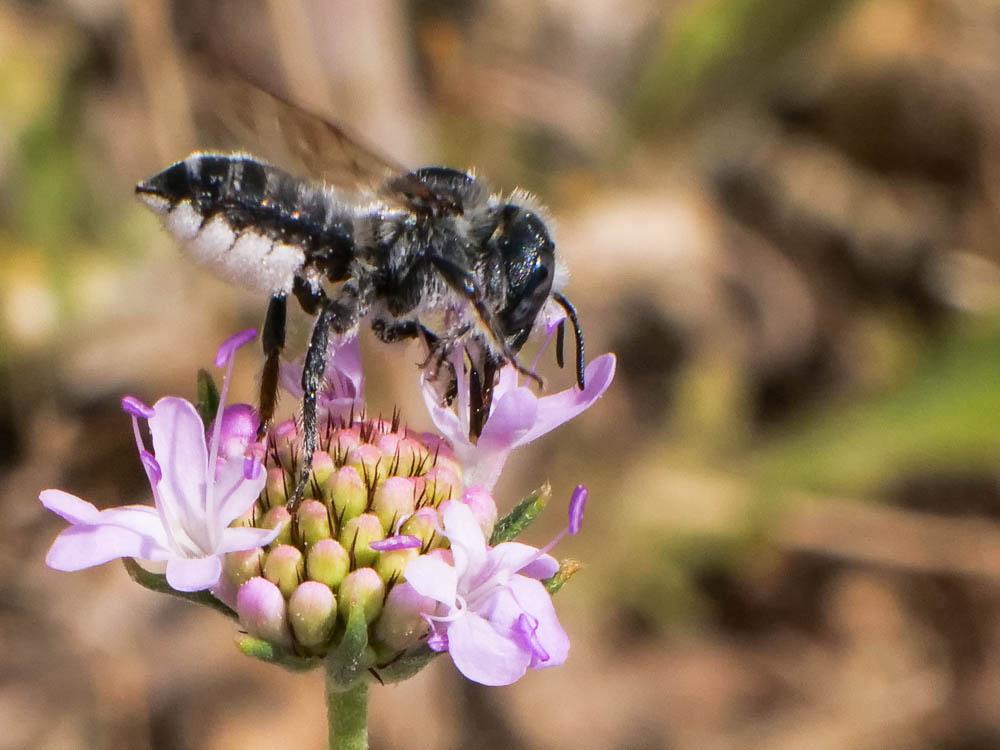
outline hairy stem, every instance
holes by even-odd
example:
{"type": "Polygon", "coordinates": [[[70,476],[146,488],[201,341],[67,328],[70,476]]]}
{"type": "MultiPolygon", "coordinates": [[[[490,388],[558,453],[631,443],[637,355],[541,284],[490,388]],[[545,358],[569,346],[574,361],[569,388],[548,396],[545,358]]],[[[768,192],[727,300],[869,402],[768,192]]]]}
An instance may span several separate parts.
{"type": "Polygon", "coordinates": [[[338,691],[328,676],[326,683],[328,725],[329,731],[329,750],[367,750],[368,746],[367,711],[368,703],[368,680],[362,678],[346,691],[338,691]]]}

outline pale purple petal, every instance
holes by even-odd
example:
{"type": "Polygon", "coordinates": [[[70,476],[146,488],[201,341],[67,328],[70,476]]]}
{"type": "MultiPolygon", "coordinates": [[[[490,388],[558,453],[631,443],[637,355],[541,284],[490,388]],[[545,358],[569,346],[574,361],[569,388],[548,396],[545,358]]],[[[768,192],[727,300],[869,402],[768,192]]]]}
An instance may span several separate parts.
{"type": "Polygon", "coordinates": [[[173,557],[167,561],[166,576],[168,584],[177,591],[192,592],[212,588],[218,583],[222,570],[221,556],[214,555],[206,557],[192,558],[173,557]]]}
{"type": "Polygon", "coordinates": [[[441,505],[440,511],[444,524],[444,533],[449,539],[454,561],[454,567],[460,583],[468,577],[475,577],[484,565],[487,552],[485,536],[470,508],[459,502],[447,501],[441,505]]]}
{"type": "Polygon", "coordinates": [[[214,516],[210,521],[217,528],[224,528],[252,507],[263,490],[267,480],[266,473],[260,470],[255,478],[247,479],[244,470],[244,462],[242,458],[232,458],[224,463],[219,470],[214,488],[213,501],[216,506],[214,516]]]}
{"type": "Polygon", "coordinates": [[[240,527],[228,528],[223,531],[221,540],[217,550],[219,554],[247,550],[268,545],[275,540],[282,530],[283,525],[279,525],[274,529],[262,529],[246,527],[240,527]]]}
{"type": "Polygon", "coordinates": [[[423,543],[418,537],[411,535],[395,535],[382,540],[378,540],[370,543],[369,547],[373,550],[381,552],[386,551],[396,551],[406,549],[419,549],[423,543]]]}
{"type": "Polygon", "coordinates": [[[429,414],[438,432],[442,435],[458,450],[461,445],[468,445],[467,429],[463,425],[462,420],[452,409],[440,404],[438,395],[432,383],[424,378],[421,385],[423,398],[429,414]]]}
{"type": "Polygon", "coordinates": [[[41,491],[39,498],[44,507],[73,524],[94,523],[98,518],[100,511],[92,504],[64,491],[55,489],[41,491]]]}
{"type": "Polygon", "coordinates": [[[450,624],[447,631],[449,653],[459,671],[470,680],[489,686],[498,686],[511,684],[523,676],[530,664],[531,656],[510,634],[501,634],[486,620],[473,613],[467,613],[450,624]]]}
{"type": "Polygon", "coordinates": [[[601,397],[610,385],[615,373],[616,359],[614,354],[605,354],[592,361],[586,368],[585,373],[586,387],[582,391],[575,387],[538,399],[537,418],[533,426],[520,437],[515,445],[522,446],[544,435],[577,416],[588,408],[601,397]]]}
{"type": "Polygon", "coordinates": [[[51,568],[63,571],[74,571],[102,564],[117,558],[128,557],[154,560],[167,558],[171,553],[154,538],[123,526],[95,524],[71,526],[59,534],[47,553],[46,564],[51,568]]]}
{"type": "MultiPolygon", "coordinates": [[[[205,528],[205,495],[208,455],[203,424],[194,406],[182,398],[168,397],[159,400],[154,407],[155,414],[149,421],[154,451],[164,475],[156,487],[158,503],[167,523],[181,525],[190,532],[205,528]]],[[[207,544],[207,539],[194,539],[198,544],[207,544]]]]}
{"type": "Polygon", "coordinates": [[[494,406],[477,444],[479,450],[508,450],[519,444],[536,422],[539,409],[539,399],[526,387],[519,387],[494,400],[494,406]]]}
{"type": "Polygon", "coordinates": [[[510,588],[519,606],[536,620],[537,626],[534,634],[548,658],[543,662],[532,663],[532,668],[543,668],[560,665],[565,662],[569,652],[570,644],[569,638],[559,622],[549,593],[540,582],[523,576],[515,576],[510,583],[510,588]]]}
{"type": "Polygon", "coordinates": [[[538,579],[549,578],[558,571],[559,565],[555,558],[547,554],[538,555],[538,549],[529,545],[517,542],[506,542],[497,545],[488,552],[489,561],[486,566],[493,570],[505,570],[538,579]]]}
{"type": "Polygon", "coordinates": [[[405,579],[413,588],[416,592],[448,606],[453,607],[456,601],[457,576],[454,568],[437,557],[421,556],[412,560],[407,566],[405,572],[405,579]]]}

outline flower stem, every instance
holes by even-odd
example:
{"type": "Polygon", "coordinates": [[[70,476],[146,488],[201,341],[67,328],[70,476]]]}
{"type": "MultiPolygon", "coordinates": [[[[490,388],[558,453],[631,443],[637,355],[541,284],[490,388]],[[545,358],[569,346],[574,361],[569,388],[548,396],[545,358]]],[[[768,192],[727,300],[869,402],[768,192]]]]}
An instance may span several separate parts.
{"type": "Polygon", "coordinates": [[[367,714],[368,698],[368,680],[362,678],[346,691],[338,691],[329,676],[326,681],[327,707],[330,750],[368,750],[367,714]]]}

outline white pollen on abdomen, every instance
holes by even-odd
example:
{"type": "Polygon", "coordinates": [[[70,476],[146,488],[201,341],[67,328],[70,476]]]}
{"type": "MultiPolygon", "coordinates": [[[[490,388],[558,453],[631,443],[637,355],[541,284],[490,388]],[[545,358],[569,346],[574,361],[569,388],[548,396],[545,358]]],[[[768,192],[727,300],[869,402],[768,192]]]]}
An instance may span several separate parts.
{"type": "Polygon", "coordinates": [[[163,223],[168,232],[181,242],[189,241],[197,235],[203,220],[202,215],[195,210],[190,201],[183,201],[163,217],[163,223]]]}

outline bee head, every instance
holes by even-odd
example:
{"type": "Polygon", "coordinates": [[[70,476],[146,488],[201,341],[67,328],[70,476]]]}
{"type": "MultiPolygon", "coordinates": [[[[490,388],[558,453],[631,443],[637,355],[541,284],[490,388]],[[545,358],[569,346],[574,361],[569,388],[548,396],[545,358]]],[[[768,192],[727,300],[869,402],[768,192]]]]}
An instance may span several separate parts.
{"type": "Polygon", "coordinates": [[[499,316],[505,334],[516,351],[524,344],[540,312],[551,292],[556,269],[555,246],[543,221],[536,213],[509,203],[502,210],[500,220],[491,240],[500,256],[506,279],[506,303],[499,316]]]}

